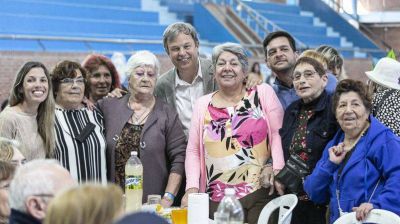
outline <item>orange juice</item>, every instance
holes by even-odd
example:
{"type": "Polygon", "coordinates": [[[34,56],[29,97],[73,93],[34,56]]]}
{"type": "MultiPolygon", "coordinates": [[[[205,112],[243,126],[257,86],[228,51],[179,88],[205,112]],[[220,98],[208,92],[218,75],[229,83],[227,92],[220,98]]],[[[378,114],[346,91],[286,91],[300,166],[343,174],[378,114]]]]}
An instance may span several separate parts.
{"type": "Polygon", "coordinates": [[[187,224],[187,209],[175,209],[171,211],[171,215],[172,223],[175,224],[187,224]]]}

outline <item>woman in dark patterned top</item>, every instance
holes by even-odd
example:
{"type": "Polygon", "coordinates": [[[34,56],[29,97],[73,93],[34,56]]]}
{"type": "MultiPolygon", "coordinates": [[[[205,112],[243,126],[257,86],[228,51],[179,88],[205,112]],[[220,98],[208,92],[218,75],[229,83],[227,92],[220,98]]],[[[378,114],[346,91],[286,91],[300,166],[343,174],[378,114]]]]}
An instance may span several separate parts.
{"type": "Polygon", "coordinates": [[[65,168],[69,170],[72,176],[80,183],[88,181],[101,183],[105,184],[107,180],[106,175],[106,165],[105,152],[106,144],[104,135],[103,118],[101,113],[97,110],[89,110],[82,102],[85,93],[86,71],[78,63],[69,61],[63,61],[56,66],[53,71],[51,76],[54,88],[54,94],[56,101],[55,119],[56,137],[56,142],[55,157],[65,168]]]}
{"type": "Polygon", "coordinates": [[[378,61],[373,71],[367,71],[366,73],[369,79],[369,91],[373,96],[372,109],[372,113],[374,117],[375,117],[386,126],[390,128],[397,136],[400,136],[400,62],[390,58],[383,58],[378,61]]]}
{"type": "MultiPolygon", "coordinates": [[[[297,95],[301,98],[294,102],[286,109],[280,134],[282,138],[282,145],[286,160],[290,155],[297,154],[308,166],[311,172],[321,157],[326,144],[330,141],[339,128],[332,110],[332,103],[331,96],[324,90],[328,79],[325,71],[320,63],[314,59],[307,57],[300,57],[295,65],[293,75],[293,84],[297,95]]],[[[292,193],[297,193],[299,201],[293,212],[292,223],[303,223],[314,224],[325,223],[325,217],[326,205],[317,205],[312,202],[304,191],[292,193]]]]}
{"type": "Polygon", "coordinates": [[[107,167],[109,180],[118,184],[124,189],[125,183],[125,165],[130,156],[130,151],[137,151],[143,166],[143,202],[146,202],[148,194],[154,194],[165,195],[162,199],[161,204],[165,207],[171,206],[180,187],[184,171],[185,149],[185,136],[177,112],[170,106],[153,96],[156,81],[159,73],[159,62],[155,55],[148,51],[139,51],[128,60],[129,93],[121,98],[107,98],[99,101],[98,106],[104,115],[107,144],[107,167]]]}

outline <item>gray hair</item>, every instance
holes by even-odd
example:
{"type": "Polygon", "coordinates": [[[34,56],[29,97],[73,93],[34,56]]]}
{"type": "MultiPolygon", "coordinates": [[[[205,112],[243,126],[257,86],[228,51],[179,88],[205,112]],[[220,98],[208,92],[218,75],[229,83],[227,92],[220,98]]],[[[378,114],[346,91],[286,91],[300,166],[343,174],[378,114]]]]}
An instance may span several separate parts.
{"type": "Polygon", "coordinates": [[[164,48],[167,54],[169,54],[168,46],[168,42],[172,41],[181,33],[188,35],[190,35],[193,39],[197,48],[199,45],[199,40],[197,35],[197,31],[195,29],[191,24],[182,22],[175,22],[177,23],[170,24],[166,29],[163,34],[163,42],[164,48]]]}
{"type": "Polygon", "coordinates": [[[215,70],[218,58],[224,52],[229,52],[237,56],[242,68],[243,72],[247,72],[249,64],[248,63],[248,57],[246,51],[241,45],[236,43],[227,42],[222,44],[218,45],[213,48],[212,57],[212,61],[214,69],[215,70]]]}
{"type": "Polygon", "coordinates": [[[153,66],[158,77],[160,70],[160,63],[156,56],[152,53],[150,51],[144,50],[142,51],[138,51],[130,57],[127,63],[127,77],[129,78],[130,76],[133,72],[135,68],[143,66],[153,66]]]}
{"type": "Polygon", "coordinates": [[[10,195],[9,199],[10,207],[19,211],[23,212],[27,212],[27,209],[25,205],[26,200],[30,196],[41,194],[52,194],[54,191],[55,181],[53,169],[60,168],[64,169],[57,160],[51,159],[37,159],[29,162],[18,168],[16,173],[10,185],[10,195]]]}

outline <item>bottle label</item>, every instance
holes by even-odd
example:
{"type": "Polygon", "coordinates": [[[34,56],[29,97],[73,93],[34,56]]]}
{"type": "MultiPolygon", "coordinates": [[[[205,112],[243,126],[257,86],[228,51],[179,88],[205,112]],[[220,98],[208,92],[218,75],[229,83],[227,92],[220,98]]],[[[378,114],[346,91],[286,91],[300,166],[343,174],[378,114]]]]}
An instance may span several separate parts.
{"type": "Polygon", "coordinates": [[[141,190],[142,188],[142,176],[140,175],[127,175],[125,179],[125,189],[134,190],[141,190]]]}

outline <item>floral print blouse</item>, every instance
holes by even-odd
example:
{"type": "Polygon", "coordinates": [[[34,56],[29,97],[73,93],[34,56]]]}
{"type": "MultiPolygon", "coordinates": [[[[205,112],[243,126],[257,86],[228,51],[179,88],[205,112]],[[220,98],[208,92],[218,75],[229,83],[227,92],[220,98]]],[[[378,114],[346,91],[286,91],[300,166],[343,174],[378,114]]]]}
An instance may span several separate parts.
{"type": "Polygon", "coordinates": [[[204,125],[204,139],[205,157],[207,177],[207,187],[206,192],[209,193],[211,201],[220,202],[224,196],[224,188],[234,188],[236,192],[236,197],[240,199],[249,194],[261,188],[260,181],[259,181],[262,168],[269,156],[270,149],[268,141],[267,122],[262,110],[257,91],[255,88],[247,91],[245,95],[239,103],[235,107],[217,108],[210,103],[205,116],[204,125]]]}

